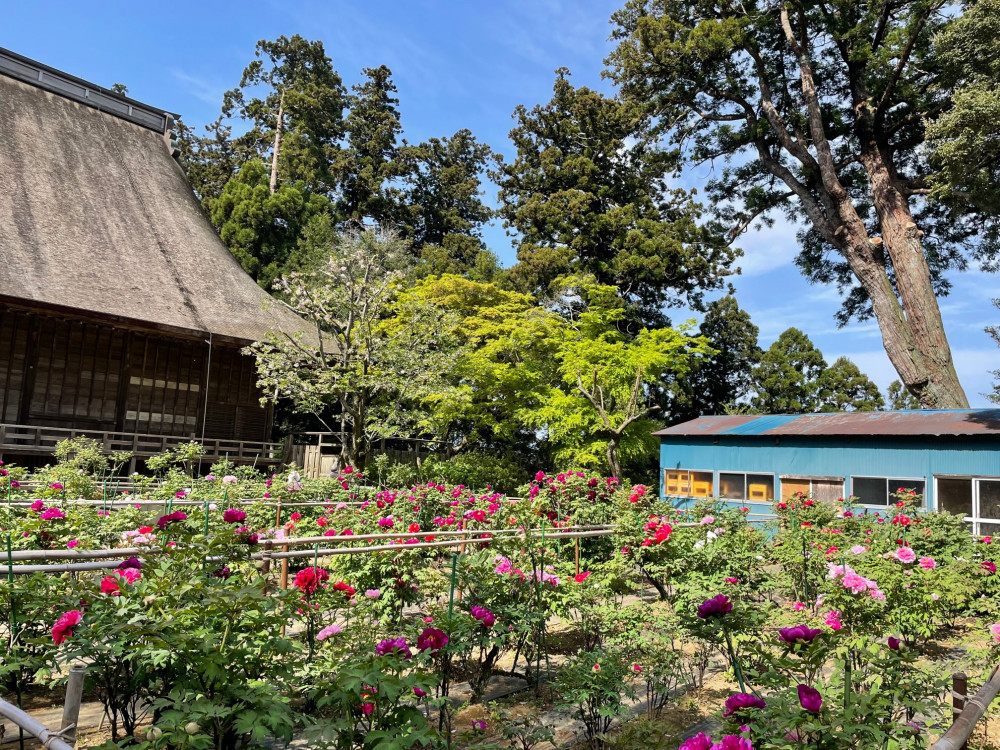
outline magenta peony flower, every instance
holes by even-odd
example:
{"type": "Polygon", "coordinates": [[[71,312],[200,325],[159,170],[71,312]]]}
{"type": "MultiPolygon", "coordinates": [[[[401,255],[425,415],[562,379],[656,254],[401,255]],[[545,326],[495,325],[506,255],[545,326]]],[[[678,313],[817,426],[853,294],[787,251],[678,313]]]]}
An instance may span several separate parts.
{"type": "Polygon", "coordinates": [[[82,614],[80,610],[73,610],[63,614],[55,623],[52,629],[52,635],[54,644],[59,645],[69,638],[73,636],[73,628],[82,621],[82,614]]]}
{"type": "Polygon", "coordinates": [[[797,688],[800,704],[804,710],[814,713],[818,713],[822,707],[822,698],[818,690],[803,684],[799,684],[797,688]]]}
{"type": "Polygon", "coordinates": [[[414,687],[413,690],[414,695],[418,698],[426,697],[427,693],[422,689],[418,687],[414,687]]]}
{"type": "Polygon", "coordinates": [[[379,642],[376,647],[375,651],[378,656],[395,655],[407,659],[411,658],[412,652],[406,643],[404,638],[400,637],[395,639],[386,639],[379,642]]]}
{"type": "Polygon", "coordinates": [[[726,698],[723,717],[728,718],[739,712],[749,709],[762,709],[766,707],[766,702],[762,699],[754,695],[746,693],[735,693],[726,698]]]}
{"type": "Polygon", "coordinates": [[[752,744],[749,738],[738,735],[726,735],[721,742],[713,744],[711,750],[753,750],[752,744]]]}
{"type": "Polygon", "coordinates": [[[41,511],[45,508],[44,502],[40,498],[31,503],[29,507],[31,511],[37,513],[41,511]]]}
{"type": "Polygon", "coordinates": [[[448,635],[438,629],[429,627],[424,629],[417,639],[417,647],[419,651],[428,651],[433,655],[440,651],[449,641],[448,635]]]}
{"type": "Polygon", "coordinates": [[[684,741],[678,748],[678,750],[711,750],[712,746],[712,741],[710,737],[704,733],[700,733],[684,741]]]}
{"type": "Polygon", "coordinates": [[[997,568],[996,564],[992,561],[986,560],[981,563],[981,567],[985,570],[992,574],[997,572],[997,568]]]}
{"type": "Polygon", "coordinates": [[[792,645],[797,644],[807,644],[812,642],[822,634],[822,630],[811,628],[805,625],[779,629],[779,639],[784,643],[792,645]]]}
{"type": "Polygon", "coordinates": [[[49,484],[49,489],[56,490],[62,490],[64,489],[64,485],[62,483],[58,482],[54,482],[49,484]]]}
{"type": "Polygon", "coordinates": [[[900,639],[895,638],[890,636],[887,641],[888,648],[895,651],[899,650],[901,643],[900,639]]]}
{"type": "Polygon", "coordinates": [[[732,604],[727,596],[720,594],[705,601],[697,608],[697,617],[704,619],[711,618],[720,618],[732,612],[732,604]]]}
{"type": "Polygon", "coordinates": [[[223,511],[223,521],[226,523],[240,523],[246,520],[247,515],[245,511],[233,508],[230,508],[223,511]]]}
{"type": "Polygon", "coordinates": [[[158,528],[162,531],[169,525],[176,522],[186,520],[188,515],[182,511],[175,511],[160,517],[157,522],[158,528]]]}
{"type": "Polygon", "coordinates": [[[54,507],[50,507],[43,512],[40,517],[43,520],[54,520],[66,518],[66,514],[58,508],[54,507]]]}
{"type": "Polygon", "coordinates": [[[476,619],[481,621],[484,627],[491,628],[495,623],[496,619],[494,614],[490,611],[484,608],[477,606],[473,606],[470,611],[471,615],[476,619]]]}

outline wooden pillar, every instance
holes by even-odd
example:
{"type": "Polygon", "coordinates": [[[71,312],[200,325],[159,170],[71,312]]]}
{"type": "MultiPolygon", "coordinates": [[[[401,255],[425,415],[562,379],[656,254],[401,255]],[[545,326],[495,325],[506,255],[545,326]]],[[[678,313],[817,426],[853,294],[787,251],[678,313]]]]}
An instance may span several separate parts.
{"type": "MultiPolygon", "coordinates": [[[[967,675],[963,672],[958,672],[953,674],[952,685],[952,700],[953,704],[952,719],[954,724],[965,709],[968,688],[967,675]]],[[[968,750],[968,744],[966,740],[961,746],[961,750],[968,750]]]]}

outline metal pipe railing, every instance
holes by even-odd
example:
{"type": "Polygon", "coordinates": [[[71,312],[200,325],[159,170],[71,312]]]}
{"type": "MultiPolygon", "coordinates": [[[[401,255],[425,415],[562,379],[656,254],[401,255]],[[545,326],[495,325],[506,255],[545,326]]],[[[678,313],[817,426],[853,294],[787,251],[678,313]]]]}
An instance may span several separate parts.
{"type": "Polygon", "coordinates": [[[965,685],[965,676],[962,672],[955,675],[955,687],[953,691],[956,704],[961,703],[962,709],[952,725],[938,741],[931,746],[929,750],[962,750],[967,747],[967,743],[976,725],[1000,693],[1000,666],[994,668],[989,678],[972,699],[968,701],[964,691],[960,694],[957,688],[965,685]]]}
{"type": "Polygon", "coordinates": [[[54,731],[49,729],[22,710],[6,701],[0,700],[0,717],[9,721],[29,735],[39,740],[47,750],[73,750],[73,745],[66,742],[63,738],[63,733],[67,730],[54,731]]]}

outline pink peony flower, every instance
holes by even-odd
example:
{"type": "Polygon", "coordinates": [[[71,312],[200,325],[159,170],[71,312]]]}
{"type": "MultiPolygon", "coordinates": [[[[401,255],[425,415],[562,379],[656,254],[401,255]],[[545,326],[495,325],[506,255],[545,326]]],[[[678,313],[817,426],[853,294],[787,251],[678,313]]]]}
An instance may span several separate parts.
{"type": "Polygon", "coordinates": [[[934,569],[937,565],[936,561],[932,558],[928,557],[921,557],[919,560],[920,567],[926,570],[934,569]]]}
{"type": "Polygon", "coordinates": [[[82,621],[82,614],[80,610],[73,610],[63,614],[56,622],[52,629],[52,634],[54,645],[60,645],[69,638],[73,636],[73,628],[82,621]]]}
{"type": "Polygon", "coordinates": [[[850,548],[850,550],[853,554],[858,555],[862,554],[866,551],[866,547],[859,545],[855,545],[850,548]]]}
{"type": "Polygon", "coordinates": [[[916,559],[916,554],[908,547],[903,546],[898,548],[890,555],[899,561],[906,564],[913,563],[916,559]]]}
{"type": "Polygon", "coordinates": [[[141,578],[141,571],[134,568],[127,568],[120,571],[119,575],[129,584],[133,584],[141,578]]]}
{"type": "Polygon", "coordinates": [[[838,632],[843,626],[840,619],[842,613],[838,610],[832,610],[825,616],[825,624],[833,630],[838,632]]]}
{"type": "Polygon", "coordinates": [[[343,629],[339,624],[332,624],[322,629],[316,636],[316,640],[321,641],[321,642],[333,635],[339,634],[343,629]]]}
{"type": "Polygon", "coordinates": [[[1000,644],[1000,623],[995,623],[989,626],[989,632],[991,633],[993,640],[1000,644]]]}
{"type": "Polygon", "coordinates": [[[54,507],[50,507],[43,512],[40,517],[43,520],[53,520],[66,518],[66,514],[58,508],[54,507]]]}

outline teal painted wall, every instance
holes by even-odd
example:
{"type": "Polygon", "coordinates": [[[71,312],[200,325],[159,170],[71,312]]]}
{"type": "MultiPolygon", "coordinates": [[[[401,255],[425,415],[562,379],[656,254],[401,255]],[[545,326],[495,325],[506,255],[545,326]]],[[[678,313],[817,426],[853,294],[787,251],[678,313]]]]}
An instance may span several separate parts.
{"type": "MultiPolygon", "coordinates": [[[[866,476],[923,479],[926,487],[925,502],[928,508],[934,508],[933,475],[951,475],[1000,476],[1000,442],[964,440],[896,440],[859,438],[822,440],[781,437],[776,445],[774,437],[761,438],[719,435],[717,445],[710,439],[661,438],[660,468],[661,497],[663,494],[663,471],[668,468],[713,471],[715,496],[719,493],[719,472],[749,472],[774,475],[776,496],[780,492],[778,475],[846,476],[846,493],[851,493],[850,480],[851,475],[866,476]]],[[[770,514],[771,505],[750,504],[752,514],[770,514]]]]}

